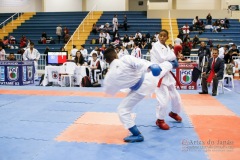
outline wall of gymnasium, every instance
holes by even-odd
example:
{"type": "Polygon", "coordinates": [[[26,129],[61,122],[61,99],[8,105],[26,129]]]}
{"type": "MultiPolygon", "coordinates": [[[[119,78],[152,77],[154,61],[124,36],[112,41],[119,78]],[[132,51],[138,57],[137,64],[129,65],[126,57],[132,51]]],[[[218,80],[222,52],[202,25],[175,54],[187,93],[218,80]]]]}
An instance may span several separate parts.
{"type": "Polygon", "coordinates": [[[42,0],[0,0],[0,13],[8,13],[25,12],[41,12],[42,10],[42,0]]]}
{"type": "Polygon", "coordinates": [[[228,6],[231,5],[240,5],[240,0],[193,0],[168,0],[168,2],[164,3],[165,2],[159,3],[149,3],[148,7],[148,11],[147,13],[148,18],[168,18],[169,16],[169,12],[170,10],[171,17],[174,18],[193,18],[198,15],[201,19],[205,19],[208,13],[212,13],[210,14],[215,18],[236,18],[232,16],[233,14],[232,12],[227,10],[228,6]]]}
{"type": "Polygon", "coordinates": [[[92,9],[96,4],[97,6],[97,10],[104,11],[125,11],[126,9],[127,3],[126,5],[126,0],[85,0],[86,2],[86,10],[88,11],[92,10],[92,9]]]}
{"type": "Polygon", "coordinates": [[[78,11],[82,11],[82,0],[42,0],[43,6],[43,11],[46,12],[61,12],[78,11]]]}

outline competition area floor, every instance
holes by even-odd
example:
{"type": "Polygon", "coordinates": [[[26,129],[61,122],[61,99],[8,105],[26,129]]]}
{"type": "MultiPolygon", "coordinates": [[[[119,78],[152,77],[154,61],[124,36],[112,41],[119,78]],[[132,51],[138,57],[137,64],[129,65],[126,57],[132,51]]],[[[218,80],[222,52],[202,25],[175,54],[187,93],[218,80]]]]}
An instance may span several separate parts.
{"type": "Polygon", "coordinates": [[[147,97],[137,105],[133,111],[133,116],[139,129],[143,135],[146,141],[139,143],[124,143],[122,139],[130,133],[123,127],[119,120],[116,111],[118,105],[126,93],[119,93],[114,97],[110,97],[105,95],[102,88],[56,87],[24,86],[0,86],[0,160],[75,160],[79,159],[86,160],[178,160],[240,160],[240,106],[238,101],[240,98],[240,81],[235,79],[235,89],[224,93],[212,98],[210,94],[211,88],[208,95],[198,95],[199,90],[194,90],[190,91],[184,90],[179,90],[183,103],[183,108],[181,115],[183,119],[183,123],[177,123],[169,117],[165,118],[171,128],[167,131],[160,130],[155,124],[155,110],[156,100],[151,97],[147,97]]]}

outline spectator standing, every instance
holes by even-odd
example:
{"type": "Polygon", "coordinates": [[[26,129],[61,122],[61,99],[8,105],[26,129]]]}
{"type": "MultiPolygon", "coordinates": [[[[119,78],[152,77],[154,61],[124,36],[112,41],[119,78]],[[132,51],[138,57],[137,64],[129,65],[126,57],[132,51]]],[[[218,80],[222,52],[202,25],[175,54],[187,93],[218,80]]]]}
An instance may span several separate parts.
{"type": "Polygon", "coordinates": [[[63,32],[63,37],[64,39],[65,35],[69,34],[69,29],[66,27],[64,27],[63,32]]]}
{"type": "Polygon", "coordinates": [[[38,71],[37,73],[38,67],[38,61],[40,57],[40,54],[38,50],[34,48],[34,43],[32,42],[31,41],[30,46],[28,49],[26,49],[23,55],[23,59],[24,61],[29,60],[35,61],[34,62],[35,72],[34,76],[34,80],[38,80],[38,71]]]}
{"type": "Polygon", "coordinates": [[[58,38],[58,42],[60,43],[62,34],[62,30],[61,25],[58,25],[56,28],[56,34],[58,38]]]}
{"type": "Polygon", "coordinates": [[[127,31],[127,23],[128,19],[127,21],[127,17],[128,16],[124,15],[124,19],[123,24],[125,31],[127,31]]]}
{"type": "Polygon", "coordinates": [[[112,22],[113,26],[113,32],[115,33],[118,29],[118,20],[117,15],[114,15],[112,22]]]}
{"type": "Polygon", "coordinates": [[[64,43],[67,43],[70,39],[71,38],[70,34],[66,34],[64,38],[64,43]]]}
{"type": "Polygon", "coordinates": [[[207,25],[211,25],[212,23],[212,17],[210,13],[209,13],[206,18],[207,24],[207,25]]]}
{"type": "MultiPolygon", "coordinates": [[[[211,56],[210,50],[207,48],[205,42],[202,41],[200,44],[200,47],[198,51],[199,63],[201,65],[202,65],[202,61],[204,56],[205,56],[205,62],[209,61],[208,60],[211,56]]],[[[206,64],[208,63],[204,63],[206,64]]]]}

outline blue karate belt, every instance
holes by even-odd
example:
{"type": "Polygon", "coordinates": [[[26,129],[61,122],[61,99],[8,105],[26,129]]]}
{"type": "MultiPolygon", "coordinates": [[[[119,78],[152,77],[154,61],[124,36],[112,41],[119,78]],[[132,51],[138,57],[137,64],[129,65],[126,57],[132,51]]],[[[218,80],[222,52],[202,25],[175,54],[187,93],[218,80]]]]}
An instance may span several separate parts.
{"type": "Polygon", "coordinates": [[[142,74],[141,78],[140,79],[134,86],[130,87],[130,89],[134,91],[138,90],[141,86],[143,82],[145,75],[146,74],[142,74]]]}

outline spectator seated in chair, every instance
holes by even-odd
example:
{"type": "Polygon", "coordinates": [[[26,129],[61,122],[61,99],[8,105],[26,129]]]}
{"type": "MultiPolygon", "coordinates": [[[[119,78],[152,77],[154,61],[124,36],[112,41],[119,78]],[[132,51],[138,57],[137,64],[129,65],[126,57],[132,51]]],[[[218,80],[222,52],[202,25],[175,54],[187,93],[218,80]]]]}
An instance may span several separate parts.
{"type": "Polygon", "coordinates": [[[208,94],[208,87],[207,87],[213,80],[212,95],[212,96],[216,96],[217,95],[217,91],[218,85],[219,80],[223,79],[224,71],[224,60],[218,57],[219,51],[218,49],[213,49],[212,58],[209,59],[208,64],[206,69],[202,74],[202,92],[199,92],[199,94],[208,94]]]}
{"type": "Polygon", "coordinates": [[[191,60],[187,58],[186,59],[182,53],[182,49],[183,49],[181,45],[175,45],[173,51],[174,49],[174,52],[177,58],[178,62],[183,62],[181,63],[187,62],[191,62],[191,60]]]}
{"type": "Polygon", "coordinates": [[[189,34],[190,32],[188,24],[187,23],[182,27],[183,33],[184,34],[189,34]]]}
{"type": "Polygon", "coordinates": [[[200,43],[198,35],[195,35],[192,41],[193,41],[193,48],[195,48],[197,44],[201,44],[200,43]]]}
{"type": "Polygon", "coordinates": [[[95,53],[92,54],[92,58],[89,62],[89,66],[91,70],[92,75],[93,83],[97,83],[96,77],[97,75],[95,74],[101,73],[102,68],[101,70],[100,60],[97,58],[97,54],[95,53]],[[98,70],[96,73],[95,70],[98,70]]]}
{"type": "Polygon", "coordinates": [[[16,61],[16,59],[14,53],[10,53],[8,57],[7,56],[7,60],[12,61],[16,61]]]}

